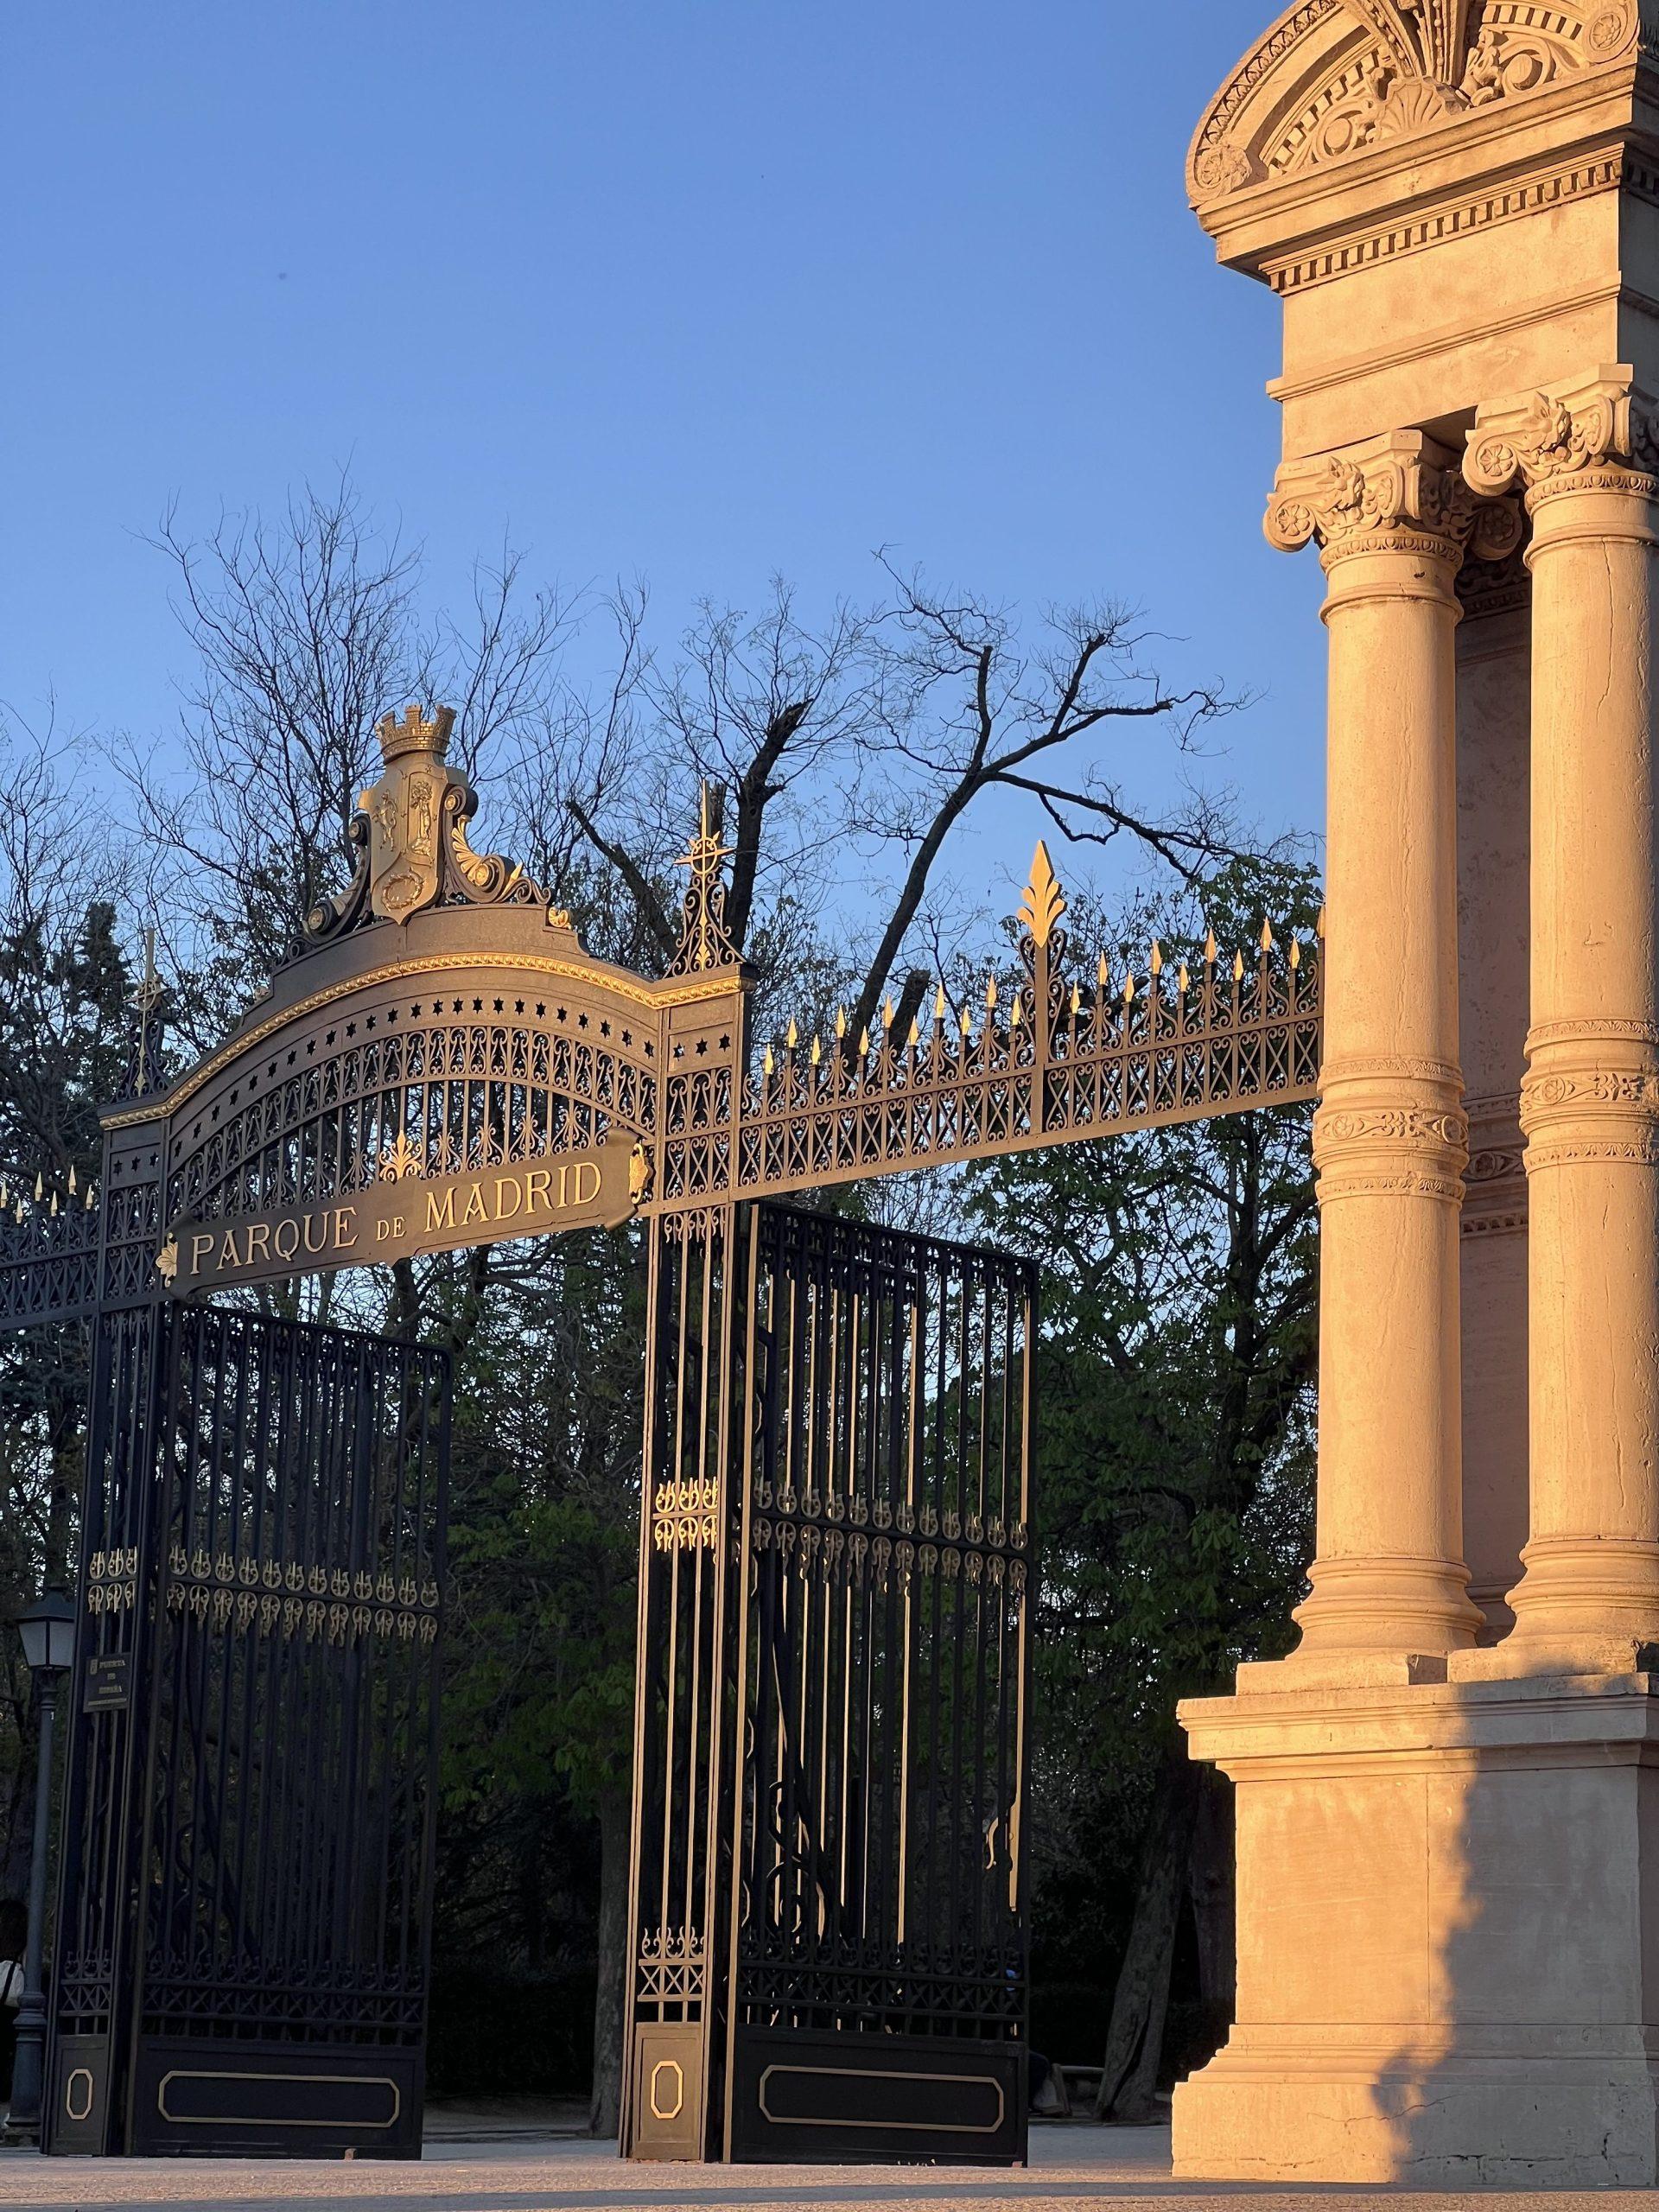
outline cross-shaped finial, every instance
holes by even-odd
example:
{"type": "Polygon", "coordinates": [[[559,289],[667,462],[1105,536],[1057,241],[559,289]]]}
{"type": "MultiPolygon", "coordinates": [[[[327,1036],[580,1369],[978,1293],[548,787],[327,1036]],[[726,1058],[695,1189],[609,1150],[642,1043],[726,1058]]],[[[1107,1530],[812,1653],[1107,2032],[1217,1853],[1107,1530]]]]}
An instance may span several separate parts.
{"type": "Polygon", "coordinates": [[[672,972],[695,972],[726,966],[735,957],[724,925],[722,867],[734,849],[725,845],[717,830],[711,826],[710,786],[705,779],[700,785],[699,829],[677,864],[690,870],[690,879],[683,910],[680,942],[672,972]]]}

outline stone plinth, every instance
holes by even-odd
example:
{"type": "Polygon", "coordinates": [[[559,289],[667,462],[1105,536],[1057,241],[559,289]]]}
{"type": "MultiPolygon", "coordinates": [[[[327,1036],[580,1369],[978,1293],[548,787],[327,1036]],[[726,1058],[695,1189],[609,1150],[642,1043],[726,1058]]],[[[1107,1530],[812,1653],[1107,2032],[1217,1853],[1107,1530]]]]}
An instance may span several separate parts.
{"type": "Polygon", "coordinates": [[[1483,1651],[1434,1661],[1378,1661],[1351,1687],[1312,1687],[1297,1662],[1247,1669],[1240,1696],[1192,1702],[1181,1713],[1194,1756],[1215,1761],[1235,1780],[1238,1824],[1238,2019],[1226,2049],[1175,2093],[1174,2170],[1178,2178],[1573,2187],[1659,2185],[1659,1674],[1424,1681],[1414,1675],[1484,1671],[1497,1656],[1483,1651]]]}

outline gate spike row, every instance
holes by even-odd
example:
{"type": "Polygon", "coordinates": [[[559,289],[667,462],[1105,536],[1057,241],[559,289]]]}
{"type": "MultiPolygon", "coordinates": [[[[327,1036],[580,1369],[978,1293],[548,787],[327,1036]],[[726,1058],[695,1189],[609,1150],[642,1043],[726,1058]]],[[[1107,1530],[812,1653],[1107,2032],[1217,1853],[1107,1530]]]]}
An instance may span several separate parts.
{"type": "Polygon", "coordinates": [[[1108,988],[1109,980],[1109,971],[1106,955],[1102,951],[1097,964],[1097,987],[1103,990],[1108,988]]]}
{"type": "Polygon", "coordinates": [[[1155,977],[1160,974],[1163,967],[1163,960],[1160,946],[1157,940],[1153,940],[1149,957],[1149,969],[1152,976],[1155,977]]]}
{"type": "Polygon", "coordinates": [[[772,1046],[769,1042],[766,1048],[763,1061],[763,1073],[768,1077],[773,1075],[775,1065],[774,1057],[772,1046]]]}
{"type": "Polygon", "coordinates": [[[58,1194],[54,1189],[51,1195],[49,1211],[50,1217],[55,1218],[59,1212],[59,1200],[58,1194]]]}
{"type": "Polygon", "coordinates": [[[961,1018],[961,1033],[964,1040],[970,1039],[972,1034],[972,1018],[971,1010],[964,1005],[961,1018]]]}
{"type": "Polygon", "coordinates": [[[1179,967],[1178,976],[1178,988],[1179,993],[1184,995],[1189,988],[1189,972],[1185,963],[1182,962],[1179,967]]]}
{"type": "Polygon", "coordinates": [[[1244,963],[1242,951],[1236,951],[1232,971],[1234,982],[1242,981],[1244,972],[1244,963]]]}
{"type": "Polygon", "coordinates": [[[44,1192],[43,1173],[37,1173],[34,1192],[35,1200],[38,1203],[43,1198],[44,1192]]]}
{"type": "Polygon", "coordinates": [[[1288,964],[1293,969],[1299,969],[1300,963],[1300,956],[1299,941],[1294,938],[1290,941],[1288,954],[1288,964]]]}
{"type": "Polygon", "coordinates": [[[815,1033],[811,1043],[810,1058],[811,1065],[817,1067],[821,1064],[822,1055],[821,1039],[818,1034],[815,1033]]]}
{"type": "Polygon", "coordinates": [[[1269,920],[1264,918],[1260,938],[1260,946],[1262,952],[1268,953],[1274,949],[1274,940],[1269,920]]]}
{"type": "Polygon", "coordinates": [[[884,1001],[881,1012],[881,1020],[884,1031],[891,1029],[894,1018],[894,1002],[890,994],[884,1001]]]}
{"type": "Polygon", "coordinates": [[[1206,964],[1213,964],[1217,956],[1217,942],[1212,930],[1207,930],[1205,948],[1205,957],[1206,964]]]}
{"type": "Polygon", "coordinates": [[[95,1187],[89,1182],[85,1197],[85,1209],[89,1211],[93,1209],[95,1197],[95,1187]]]}
{"type": "Polygon", "coordinates": [[[934,1009],[934,1020],[938,1023],[944,1023],[947,1011],[947,1001],[942,982],[940,982],[937,988],[934,1009]]]}
{"type": "Polygon", "coordinates": [[[791,1014],[786,1029],[785,1041],[787,1047],[792,1052],[798,1045],[798,1032],[795,1018],[791,1014]]]}
{"type": "Polygon", "coordinates": [[[861,1058],[868,1057],[870,1043],[868,1028],[867,1025],[861,1032],[859,1042],[859,1053],[861,1058]]]}
{"type": "Polygon", "coordinates": [[[1071,989],[1070,1001],[1071,1012],[1074,1017],[1078,1014],[1081,1009],[1081,995],[1079,985],[1074,981],[1071,989]]]}
{"type": "Polygon", "coordinates": [[[10,1192],[5,1181],[0,1180],[0,1209],[6,1209],[10,1204],[10,1192]]]}
{"type": "Polygon", "coordinates": [[[834,1027],[836,1036],[838,1041],[844,1039],[847,1028],[847,1019],[843,1007],[838,1005],[836,1012],[834,1027]]]}
{"type": "Polygon", "coordinates": [[[1133,1003],[1135,993],[1135,979],[1132,971],[1126,974],[1122,989],[1122,999],[1126,1007],[1133,1003]]]}
{"type": "Polygon", "coordinates": [[[994,1010],[996,1007],[998,995],[996,981],[994,976],[988,979],[985,993],[984,1002],[988,1010],[994,1010]]]}
{"type": "Polygon", "coordinates": [[[1011,1028],[1015,1028],[1021,1025],[1023,1019],[1022,995],[1017,988],[1012,1003],[1009,1020],[1011,1028]]]}
{"type": "Polygon", "coordinates": [[[906,1045],[913,1051],[919,1044],[919,1030],[917,1020],[913,1016],[909,1027],[906,1045]]]}
{"type": "Polygon", "coordinates": [[[75,1193],[78,1188],[76,1171],[73,1163],[69,1169],[67,1182],[67,1191],[72,1196],[75,1193]]]}

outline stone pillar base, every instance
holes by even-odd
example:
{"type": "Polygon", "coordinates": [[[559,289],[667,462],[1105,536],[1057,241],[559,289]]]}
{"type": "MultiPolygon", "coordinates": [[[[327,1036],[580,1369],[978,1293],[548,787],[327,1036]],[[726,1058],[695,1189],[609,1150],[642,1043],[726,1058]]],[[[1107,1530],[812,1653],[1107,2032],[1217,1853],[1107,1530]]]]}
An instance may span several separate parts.
{"type": "Polygon", "coordinates": [[[1659,2183],[1659,2060],[1644,2050],[1639,2030],[1587,2033],[1574,2050],[1508,2046],[1490,2036],[1465,2037],[1438,2050],[1403,2050],[1388,2038],[1344,2044],[1333,2036],[1236,2030],[1227,2050],[1176,2091],[1173,2170],[1177,2179],[1408,2184],[1429,2189],[1652,2187],[1659,2183]]]}
{"type": "Polygon", "coordinates": [[[1587,2188],[1659,2186],[1659,1675],[1624,1672],[1489,1680],[1408,1681],[1380,1662],[1374,1684],[1316,1687],[1292,1662],[1251,1669],[1243,1694],[1183,1707],[1193,1755],[1216,1760],[1236,1783],[1240,2019],[1225,2050],[1174,2095],[1174,2172],[1179,2179],[1587,2188]]]}

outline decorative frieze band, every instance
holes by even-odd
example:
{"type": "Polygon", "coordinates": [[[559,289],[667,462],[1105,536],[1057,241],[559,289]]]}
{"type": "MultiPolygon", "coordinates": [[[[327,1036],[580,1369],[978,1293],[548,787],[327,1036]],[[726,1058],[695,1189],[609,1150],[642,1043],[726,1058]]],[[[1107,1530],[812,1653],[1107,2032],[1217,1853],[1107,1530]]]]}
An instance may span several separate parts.
{"type": "Polygon", "coordinates": [[[913,1573],[976,1586],[1006,1586],[1016,1599],[1025,1588],[1029,1533],[1025,1524],[924,1503],[919,1509],[856,1492],[849,1496],[762,1482],[756,1484],[750,1541],[756,1554],[774,1552],[804,1575],[815,1572],[885,1590],[893,1573],[906,1588],[913,1573]]]}
{"type": "Polygon", "coordinates": [[[1659,1046],[1645,1033],[1650,1024],[1557,1022],[1529,1038],[1529,1049],[1534,1063],[1522,1087],[1520,1120],[1527,1139],[1525,1164],[1528,1174],[1588,1162],[1659,1165],[1659,1046]]]}
{"type": "Polygon", "coordinates": [[[1518,1118],[1518,1094],[1504,1096],[1473,1098],[1466,1102],[1471,1127],[1469,1162],[1465,1177],[1465,1197],[1459,1227],[1464,1237],[1482,1237],[1524,1232],[1529,1225],[1523,1141],[1518,1118]]]}
{"type": "Polygon", "coordinates": [[[371,1635],[429,1643],[436,1637],[441,1594],[436,1582],[368,1573],[197,1550],[174,1546],[168,1558],[168,1607],[218,1628],[256,1629],[261,1633],[302,1634],[339,1643],[371,1635]]]}
{"type": "Polygon", "coordinates": [[[1452,1106],[1389,1106],[1343,1102],[1339,1096],[1321,1106],[1313,1121],[1313,1152],[1321,1205],[1353,1197],[1410,1196],[1459,1205],[1463,1195],[1463,1173],[1468,1160],[1468,1123],[1461,1110],[1452,1106]]]}

